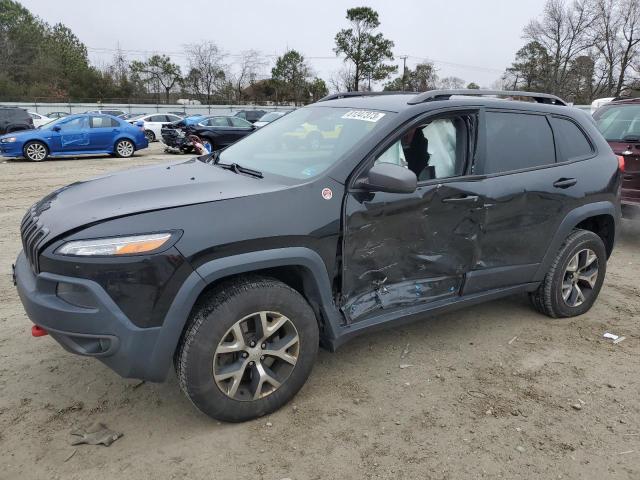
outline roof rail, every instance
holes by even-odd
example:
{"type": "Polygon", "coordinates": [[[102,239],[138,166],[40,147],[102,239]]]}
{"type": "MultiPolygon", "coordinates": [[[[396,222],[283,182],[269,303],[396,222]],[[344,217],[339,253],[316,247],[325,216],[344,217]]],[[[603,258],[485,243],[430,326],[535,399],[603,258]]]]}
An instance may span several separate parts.
{"type": "Polygon", "coordinates": [[[354,97],[374,96],[387,95],[400,94],[411,95],[413,92],[401,91],[351,91],[347,92],[340,92],[333,94],[328,95],[318,100],[320,102],[338,99],[354,97]]]}
{"type": "Polygon", "coordinates": [[[533,98],[536,102],[541,103],[566,106],[567,104],[565,101],[554,95],[536,92],[516,91],[490,90],[474,89],[455,89],[451,90],[432,90],[418,94],[407,103],[413,105],[431,101],[446,100],[455,95],[464,96],[490,96],[513,97],[524,97],[533,98]]]}

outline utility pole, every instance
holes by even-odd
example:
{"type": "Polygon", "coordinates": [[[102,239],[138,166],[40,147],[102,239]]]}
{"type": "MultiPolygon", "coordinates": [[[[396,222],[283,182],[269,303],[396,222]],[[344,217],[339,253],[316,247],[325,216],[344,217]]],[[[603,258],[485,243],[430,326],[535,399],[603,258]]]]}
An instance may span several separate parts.
{"type": "Polygon", "coordinates": [[[402,91],[405,91],[406,77],[406,61],[408,57],[407,55],[404,55],[399,57],[403,60],[403,64],[402,83],[402,91]]]}

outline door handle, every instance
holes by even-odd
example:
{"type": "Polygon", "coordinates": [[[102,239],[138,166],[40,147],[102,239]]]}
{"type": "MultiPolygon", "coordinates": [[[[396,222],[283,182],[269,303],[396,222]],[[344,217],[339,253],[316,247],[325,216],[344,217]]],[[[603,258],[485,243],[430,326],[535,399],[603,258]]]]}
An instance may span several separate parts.
{"type": "Polygon", "coordinates": [[[634,176],[629,174],[625,174],[624,176],[623,174],[623,179],[629,181],[634,179],[634,176]]]}
{"type": "Polygon", "coordinates": [[[573,178],[561,178],[554,182],[553,185],[554,187],[564,189],[568,188],[577,184],[577,179],[573,178]]]}
{"type": "Polygon", "coordinates": [[[478,201],[479,197],[476,195],[464,195],[462,196],[454,197],[450,197],[442,199],[443,204],[444,203],[474,203],[478,201]]]}

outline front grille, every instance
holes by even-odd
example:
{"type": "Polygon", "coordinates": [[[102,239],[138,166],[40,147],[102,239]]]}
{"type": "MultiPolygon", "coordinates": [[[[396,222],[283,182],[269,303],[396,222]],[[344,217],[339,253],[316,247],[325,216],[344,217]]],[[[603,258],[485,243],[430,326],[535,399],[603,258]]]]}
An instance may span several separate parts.
{"type": "Polygon", "coordinates": [[[38,256],[40,247],[42,246],[44,240],[49,232],[47,228],[43,227],[42,223],[37,215],[39,209],[35,205],[28,210],[21,223],[21,235],[24,253],[29,262],[34,273],[39,273],[38,256]]]}

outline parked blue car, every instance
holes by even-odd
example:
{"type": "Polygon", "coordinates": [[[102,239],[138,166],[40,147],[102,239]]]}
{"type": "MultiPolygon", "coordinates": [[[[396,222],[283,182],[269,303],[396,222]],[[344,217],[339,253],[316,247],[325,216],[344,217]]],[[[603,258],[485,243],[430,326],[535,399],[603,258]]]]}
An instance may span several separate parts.
{"type": "Polygon", "coordinates": [[[148,142],[141,127],[109,115],[97,114],[79,114],[67,116],[51,122],[37,129],[22,131],[0,136],[0,155],[6,157],[23,157],[32,161],[42,161],[49,157],[94,154],[109,154],[124,158],[131,157],[135,151],[148,147],[148,142]]]}

